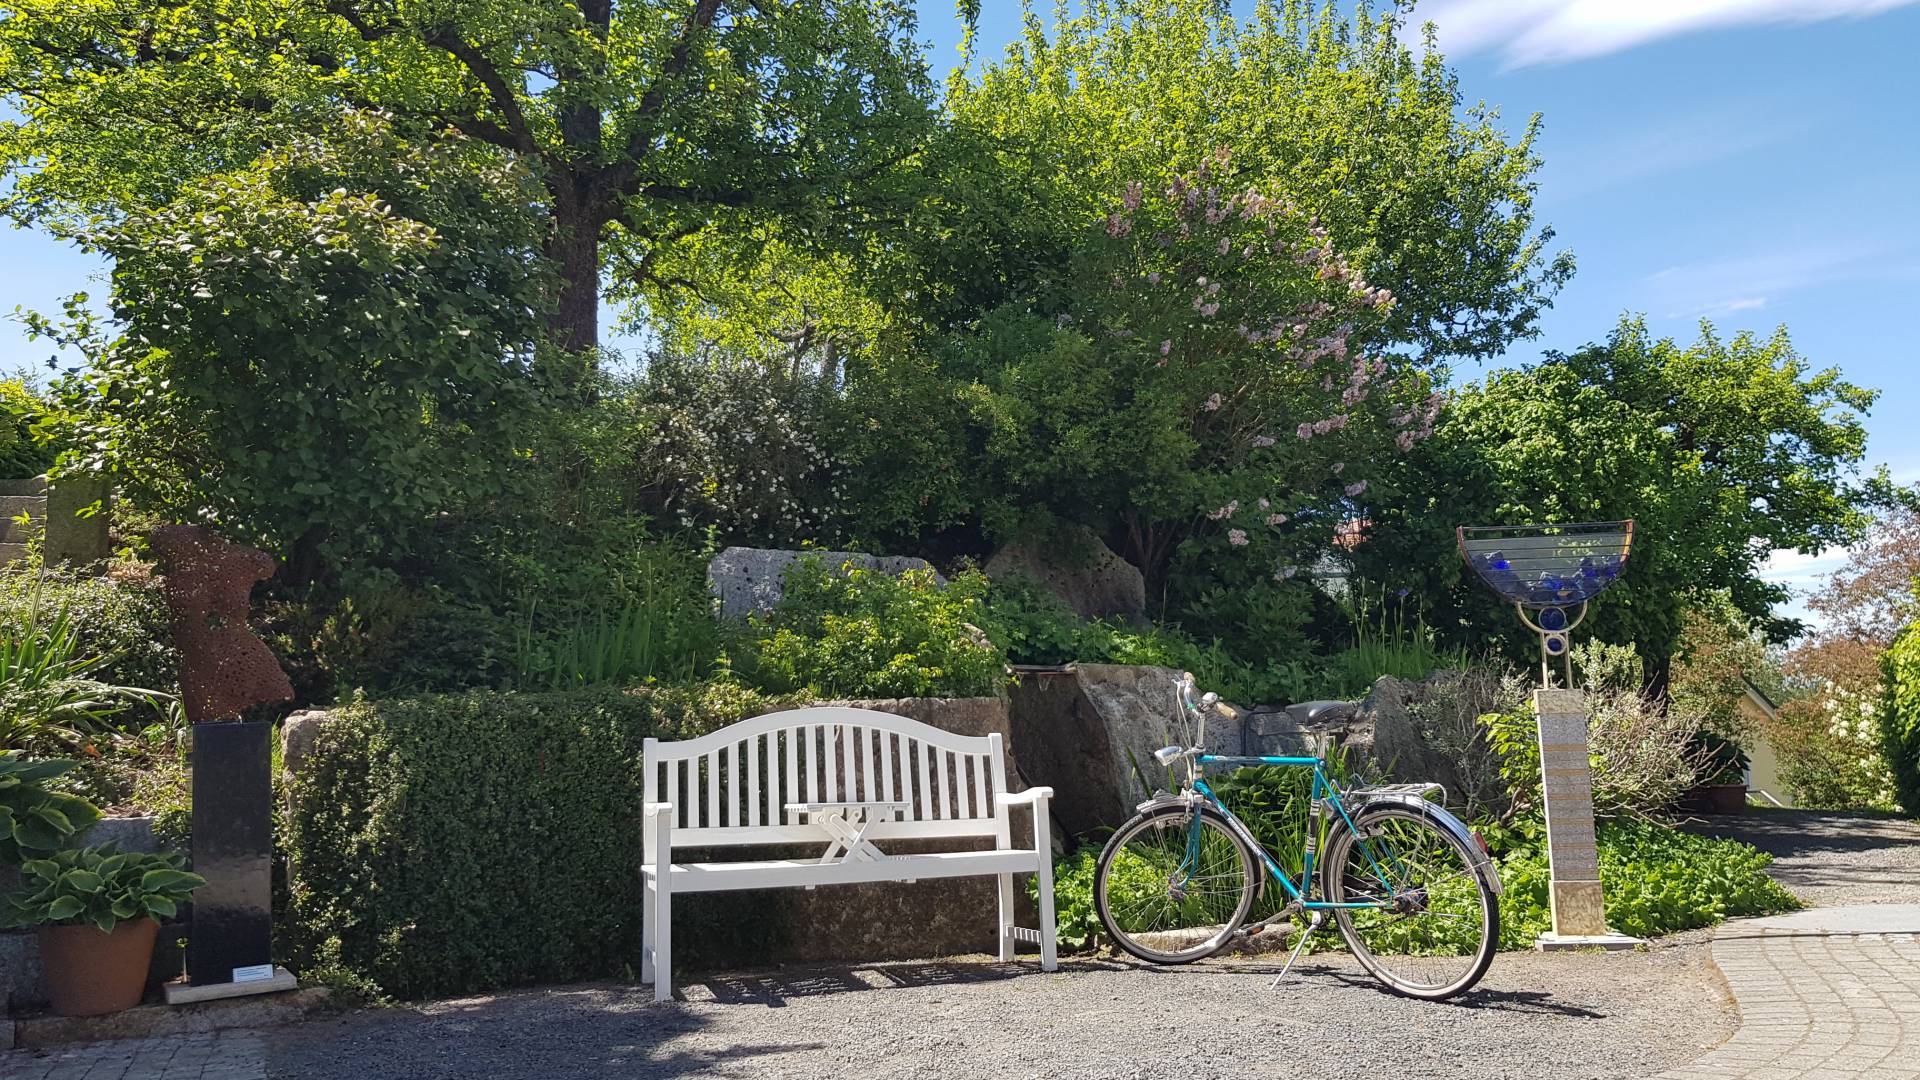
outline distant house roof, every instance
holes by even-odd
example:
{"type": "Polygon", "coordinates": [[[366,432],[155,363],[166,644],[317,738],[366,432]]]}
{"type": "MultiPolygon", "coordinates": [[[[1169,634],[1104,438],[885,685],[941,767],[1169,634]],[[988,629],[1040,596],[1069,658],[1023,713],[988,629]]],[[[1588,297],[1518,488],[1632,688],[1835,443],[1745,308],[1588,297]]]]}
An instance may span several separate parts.
{"type": "Polygon", "coordinates": [[[1777,706],[1766,693],[1753,682],[1743,676],[1742,680],[1747,698],[1770,720],[1774,718],[1777,712],[1777,706]]]}

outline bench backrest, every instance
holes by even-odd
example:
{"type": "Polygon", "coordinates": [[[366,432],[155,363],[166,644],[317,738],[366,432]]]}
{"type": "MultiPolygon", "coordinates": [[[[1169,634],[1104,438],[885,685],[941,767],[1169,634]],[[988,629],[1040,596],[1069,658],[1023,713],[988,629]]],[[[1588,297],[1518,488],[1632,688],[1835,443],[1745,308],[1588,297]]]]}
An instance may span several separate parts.
{"type": "Polygon", "coordinates": [[[984,836],[1005,836],[1007,817],[994,800],[1007,789],[1001,735],[962,736],[897,715],[846,707],[814,707],[762,715],[685,742],[644,741],[644,798],[674,804],[674,844],[692,847],[743,844],[822,843],[822,832],[785,807],[793,803],[846,801],[907,803],[906,807],[875,817],[870,839],[984,836]]]}

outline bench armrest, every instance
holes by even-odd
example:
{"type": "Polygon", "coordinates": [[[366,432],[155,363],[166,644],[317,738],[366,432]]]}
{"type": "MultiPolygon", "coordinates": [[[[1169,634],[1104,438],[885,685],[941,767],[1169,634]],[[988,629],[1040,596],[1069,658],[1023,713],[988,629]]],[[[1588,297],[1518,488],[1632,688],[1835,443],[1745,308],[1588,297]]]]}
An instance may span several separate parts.
{"type": "Polygon", "coordinates": [[[667,802],[646,803],[643,807],[643,815],[650,818],[662,814],[671,815],[674,809],[674,804],[667,802]]]}
{"type": "Polygon", "coordinates": [[[1051,787],[1039,786],[1030,788],[1017,793],[999,793],[996,797],[996,804],[1002,806],[1025,805],[1052,798],[1054,793],[1051,787]]]}

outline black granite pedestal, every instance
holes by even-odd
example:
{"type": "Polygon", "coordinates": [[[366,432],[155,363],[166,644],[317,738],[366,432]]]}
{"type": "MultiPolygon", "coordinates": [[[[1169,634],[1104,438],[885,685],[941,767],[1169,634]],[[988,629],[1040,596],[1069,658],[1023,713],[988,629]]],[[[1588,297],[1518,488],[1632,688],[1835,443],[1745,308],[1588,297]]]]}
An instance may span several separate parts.
{"type": "Polygon", "coordinates": [[[271,964],[272,926],[271,899],[271,722],[194,724],[192,763],[192,870],[207,880],[192,896],[192,930],[187,959],[188,980],[194,986],[233,982],[235,970],[271,964]]]}

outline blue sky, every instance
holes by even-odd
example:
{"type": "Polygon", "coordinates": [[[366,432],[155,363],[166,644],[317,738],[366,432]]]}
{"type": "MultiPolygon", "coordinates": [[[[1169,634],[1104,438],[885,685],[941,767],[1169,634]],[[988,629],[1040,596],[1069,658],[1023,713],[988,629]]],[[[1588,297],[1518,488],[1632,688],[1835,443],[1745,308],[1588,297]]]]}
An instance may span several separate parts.
{"type": "MultiPolygon", "coordinates": [[[[1870,421],[1870,463],[1886,463],[1904,480],[1920,480],[1920,383],[1913,297],[1920,289],[1920,122],[1911,109],[1920,96],[1920,0],[1422,0],[1415,18],[1434,20],[1468,97],[1497,105],[1515,126],[1536,110],[1546,117],[1538,212],[1579,260],[1579,272],[1542,323],[1542,335],[1505,358],[1515,363],[1602,338],[1624,310],[1644,313],[1656,332],[1690,338],[1702,316],[1728,332],[1788,325],[1802,354],[1884,394],[1870,421]]],[[[65,293],[88,288],[98,265],[36,233],[0,232],[0,312],[20,305],[52,313],[65,293]]],[[[952,0],[919,0],[935,66],[951,66],[959,29],[952,0]]],[[[1015,0],[984,0],[980,52],[993,57],[1018,29],[1015,0]]],[[[46,347],[27,343],[16,322],[0,322],[0,371],[44,362],[46,347]]],[[[1776,574],[1798,583],[1834,560],[1777,557],[1776,574]]]]}

